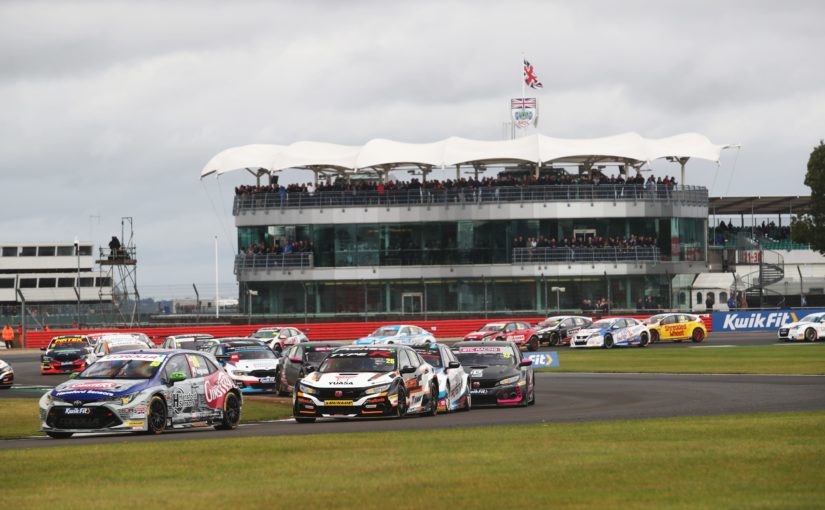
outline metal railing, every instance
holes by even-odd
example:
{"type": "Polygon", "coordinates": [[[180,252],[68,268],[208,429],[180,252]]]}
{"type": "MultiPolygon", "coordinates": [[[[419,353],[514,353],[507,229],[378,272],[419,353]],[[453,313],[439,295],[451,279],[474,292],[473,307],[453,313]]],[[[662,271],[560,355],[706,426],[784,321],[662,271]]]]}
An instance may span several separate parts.
{"type": "Polygon", "coordinates": [[[242,271],[247,271],[261,269],[285,268],[290,269],[304,269],[313,267],[313,254],[309,252],[300,252],[302,253],[274,254],[248,254],[242,253],[235,256],[234,273],[237,274],[242,271]]]}
{"type": "Polygon", "coordinates": [[[373,190],[298,192],[263,192],[235,195],[232,213],[267,209],[290,209],[367,206],[389,206],[510,203],[539,202],[587,202],[591,201],[636,202],[669,202],[690,205],[708,205],[708,188],[696,186],[676,186],[628,184],[582,184],[576,185],[543,185],[475,187],[444,189],[429,189],[385,190],[381,192],[373,190]]]}
{"type": "Polygon", "coordinates": [[[575,263],[604,262],[657,262],[661,260],[660,249],[655,246],[637,246],[628,248],[618,247],[567,247],[545,248],[513,248],[513,264],[575,263]]]}

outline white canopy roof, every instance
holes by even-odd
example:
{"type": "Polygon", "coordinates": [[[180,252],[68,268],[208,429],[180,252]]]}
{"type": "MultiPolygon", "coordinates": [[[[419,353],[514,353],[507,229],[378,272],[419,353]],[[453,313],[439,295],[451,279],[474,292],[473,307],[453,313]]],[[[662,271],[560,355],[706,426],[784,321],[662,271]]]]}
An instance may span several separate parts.
{"type": "Polygon", "coordinates": [[[591,139],[562,139],[537,134],[511,140],[485,141],[454,137],[431,143],[407,143],[383,139],[373,139],[361,147],[309,141],[297,142],[287,146],[269,145],[248,145],[227,149],[212,158],[202,170],[201,177],[246,168],[264,169],[274,173],[290,168],[319,170],[324,169],[357,171],[415,166],[424,167],[442,167],[467,164],[498,165],[520,163],[542,164],[554,162],[603,162],[642,163],[664,158],[695,158],[719,162],[721,151],[732,146],[714,144],[701,134],[687,133],[659,139],[647,139],[636,133],[626,133],[608,137],[591,139]]]}

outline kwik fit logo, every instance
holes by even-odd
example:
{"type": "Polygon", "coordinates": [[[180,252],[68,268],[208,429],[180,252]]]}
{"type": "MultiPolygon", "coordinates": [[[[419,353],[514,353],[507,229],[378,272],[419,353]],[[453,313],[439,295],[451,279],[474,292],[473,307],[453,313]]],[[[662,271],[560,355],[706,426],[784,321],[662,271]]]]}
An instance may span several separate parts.
{"type": "Polygon", "coordinates": [[[725,316],[723,322],[721,329],[725,331],[749,330],[762,329],[775,329],[789,323],[797,321],[796,315],[791,312],[745,312],[743,313],[730,313],[725,316]]]}

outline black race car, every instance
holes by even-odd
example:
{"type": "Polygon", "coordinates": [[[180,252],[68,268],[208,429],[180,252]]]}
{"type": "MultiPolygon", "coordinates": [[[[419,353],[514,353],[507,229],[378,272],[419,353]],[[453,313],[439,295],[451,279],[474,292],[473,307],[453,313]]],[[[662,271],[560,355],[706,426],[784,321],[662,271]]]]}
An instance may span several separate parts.
{"type": "Polygon", "coordinates": [[[297,381],[312,371],[317,369],[331,351],[345,344],[340,342],[311,342],[307,343],[300,343],[289,348],[280,359],[277,371],[277,391],[281,394],[291,394],[297,381]]]}
{"type": "Polygon", "coordinates": [[[520,350],[513,342],[479,341],[463,341],[453,345],[452,350],[466,371],[469,372],[470,390],[473,406],[523,406],[535,404],[535,379],[531,360],[523,358],[520,350]]]}
{"type": "Polygon", "coordinates": [[[535,328],[542,343],[547,343],[551,346],[556,346],[560,344],[569,345],[572,339],[579,330],[588,328],[592,323],[592,319],[581,316],[551,316],[537,324],[535,328]]]}

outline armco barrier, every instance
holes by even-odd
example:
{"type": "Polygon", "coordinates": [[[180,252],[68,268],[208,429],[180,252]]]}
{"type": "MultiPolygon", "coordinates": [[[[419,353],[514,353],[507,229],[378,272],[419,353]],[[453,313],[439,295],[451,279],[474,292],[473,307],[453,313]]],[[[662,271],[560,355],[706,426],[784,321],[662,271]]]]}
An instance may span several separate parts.
{"type": "Polygon", "coordinates": [[[774,331],[785,325],[798,320],[804,316],[813,313],[824,312],[825,309],[805,309],[801,310],[747,311],[717,312],[712,313],[713,329],[717,331],[774,331]]]}
{"type": "MultiPolygon", "coordinates": [[[[46,346],[53,336],[76,334],[87,334],[116,331],[121,332],[137,331],[147,334],[158,344],[167,336],[191,333],[207,333],[217,337],[246,336],[267,325],[262,323],[251,325],[200,325],[177,327],[153,327],[129,329],[54,330],[48,331],[31,331],[27,333],[27,347],[36,348],[46,346]]],[[[399,324],[399,322],[331,322],[329,323],[291,323],[278,325],[298,328],[306,333],[311,341],[353,340],[367,335],[379,327],[386,325],[399,324]]],[[[461,337],[480,328],[487,323],[503,321],[524,321],[534,325],[545,317],[524,317],[526,318],[486,319],[411,321],[412,323],[432,332],[436,338],[452,338],[461,337]]],[[[711,331],[711,321],[709,316],[703,315],[702,317],[709,331],[711,331]]],[[[649,317],[649,315],[633,315],[628,317],[643,319],[649,317]]]]}

